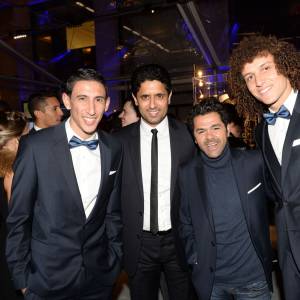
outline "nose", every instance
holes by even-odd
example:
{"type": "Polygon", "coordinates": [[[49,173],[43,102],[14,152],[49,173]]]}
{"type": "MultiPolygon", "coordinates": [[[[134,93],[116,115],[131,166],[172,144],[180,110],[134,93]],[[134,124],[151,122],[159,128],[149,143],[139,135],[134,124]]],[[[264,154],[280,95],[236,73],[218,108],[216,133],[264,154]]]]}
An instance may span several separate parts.
{"type": "Polygon", "coordinates": [[[149,104],[150,108],[155,108],[156,104],[155,101],[155,97],[150,97],[150,101],[149,104]]]}
{"type": "Polygon", "coordinates": [[[121,118],[123,117],[124,113],[123,111],[118,115],[118,118],[122,119],[121,118]]]}
{"type": "Polygon", "coordinates": [[[89,100],[88,107],[88,114],[91,115],[95,115],[95,103],[92,99],[90,102],[89,100]]]}
{"type": "Polygon", "coordinates": [[[258,85],[258,87],[263,85],[264,81],[264,76],[260,74],[256,74],[255,79],[255,83],[257,87],[258,85]]]}
{"type": "Polygon", "coordinates": [[[210,139],[213,135],[213,131],[211,130],[207,130],[205,133],[205,135],[206,139],[210,139]]]}
{"type": "Polygon", "coordinates": [[[63,112],[61,108],[59,106],[57,109],[57,113],[60,117],[63,116],[63,112]]]}

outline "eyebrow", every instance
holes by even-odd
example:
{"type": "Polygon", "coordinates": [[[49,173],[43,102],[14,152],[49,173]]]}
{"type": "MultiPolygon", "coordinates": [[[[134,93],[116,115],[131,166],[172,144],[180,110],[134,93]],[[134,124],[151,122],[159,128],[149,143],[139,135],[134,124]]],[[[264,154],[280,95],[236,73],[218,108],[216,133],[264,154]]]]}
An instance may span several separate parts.
{"type": "MultiPolygon", "coordinates": [[[[263,62],[263,63],[259,65],[259,68],[261,68],[267,64],[271,64],[275,62],[269,61],[265,61],[267,62],[263,62]]],[[[248,75],[253,73],[254,72],[249,72],[245,74],[242,74],[243,77],[246,77],[248,75]]]]}

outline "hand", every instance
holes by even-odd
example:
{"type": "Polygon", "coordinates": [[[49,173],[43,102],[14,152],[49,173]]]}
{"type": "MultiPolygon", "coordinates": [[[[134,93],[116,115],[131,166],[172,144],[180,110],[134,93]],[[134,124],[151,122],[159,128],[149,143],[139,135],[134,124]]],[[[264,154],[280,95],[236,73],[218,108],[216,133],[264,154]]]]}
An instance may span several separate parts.
{"type": "Polygon", "coordinates": [[[25,294],[27,290],[27,288],[22,288],[24,289],[21,289],[22,294],[25,295],[25,294]]]}

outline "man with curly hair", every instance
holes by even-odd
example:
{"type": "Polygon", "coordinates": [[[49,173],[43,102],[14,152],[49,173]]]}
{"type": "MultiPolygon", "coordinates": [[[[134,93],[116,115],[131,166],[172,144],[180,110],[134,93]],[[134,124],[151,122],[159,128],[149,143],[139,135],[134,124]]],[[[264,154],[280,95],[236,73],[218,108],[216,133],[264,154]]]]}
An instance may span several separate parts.
{"type": "Polygon", "coordinates": [[[276,221],[277,225],[279,261],[283,276],[284,293],[287,300],[300,300],[300,174],[299,170],[300,164],[300,95],[298,91],[300,83],[300,55],[292,44],[279,40],[275,37],[257,35],[243,39],[237,48],[233,50],[230,60],[229,85],[232,96],[236,99],[238,112],[244,116],[249,115],[259,121],[263,115],[263,120],[258,124],[255,134],[256,143],[262,150],[266,165],[270,173],[271,181],[276,197],[276,221]]]}

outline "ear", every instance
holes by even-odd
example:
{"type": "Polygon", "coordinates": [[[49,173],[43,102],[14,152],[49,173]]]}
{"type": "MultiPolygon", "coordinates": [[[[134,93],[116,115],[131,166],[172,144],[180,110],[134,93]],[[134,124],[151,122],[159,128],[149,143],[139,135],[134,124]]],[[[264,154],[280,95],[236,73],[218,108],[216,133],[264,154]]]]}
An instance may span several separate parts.
{"type": "Polygon", "coordinates": [[[105,113],[108,109],[110,104],[110,97],[108,97],[106,98],[105,107],[105,113]]]}
{"type": "Polygon", "coordinates": [[[65,93],[62,94],[62,99],[65,107],[69,110],[71,109],[71,100],[69,96],[65,93]]]}
{"type": "Polygon", "coordinates": [[[41,115],[42,111],[38,110],[36,110],[33,112],[36,119],[39,119],[40,115],[41,115]]]}
{"type": "Polygon", "coordinates": [[[172,95],[172,91],[171,91],[168,97],[168,104],[170,104],[172,95]]]}
{"type": "Polygon", "coordinates": [[[138,102],[137,99],[133,93],[131,94],[134,100],[136,106],[138,106],[138,102]]]}
{"type": "Polygon", "coordinates": [[[226,128],[227,132],[227,137],[231,136],[230,135],[230,124],[227,124],[226,128]]]}

